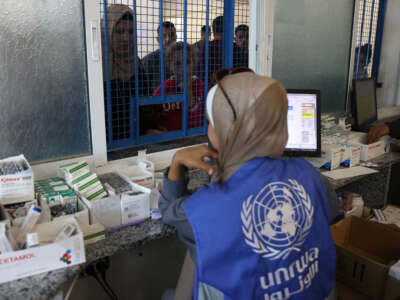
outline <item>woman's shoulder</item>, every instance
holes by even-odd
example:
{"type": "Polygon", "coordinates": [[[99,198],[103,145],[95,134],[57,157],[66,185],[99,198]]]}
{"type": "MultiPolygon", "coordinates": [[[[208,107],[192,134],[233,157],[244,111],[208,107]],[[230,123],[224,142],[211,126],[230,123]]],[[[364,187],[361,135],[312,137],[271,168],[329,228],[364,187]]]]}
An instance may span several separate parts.
{"type": "Polygon", "coordinates": [[[207,198],[211,195],[215,195],[222,192],[223,190],[223,184],[217,183],[218,182],[213,182],[209,184],[199,188],[188,198],[190,198],[194,200],[201,198],[207,197],[207,198]]]}

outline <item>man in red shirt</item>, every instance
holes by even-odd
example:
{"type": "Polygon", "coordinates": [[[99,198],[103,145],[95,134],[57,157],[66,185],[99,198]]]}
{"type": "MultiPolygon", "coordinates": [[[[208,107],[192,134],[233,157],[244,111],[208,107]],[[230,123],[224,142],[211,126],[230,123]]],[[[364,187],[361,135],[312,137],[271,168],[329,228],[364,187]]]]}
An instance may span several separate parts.
{"type": "MultiPolygon", "coordinates": [[[[203,127],[204,121],[204,108],[205,86],[203,82],[196,76],[192,74],[193,51],[189,45],[187,47],[187,61],[186,65],[187,83],[186,85],[188,98],[187,101],[188,112],[187,121],[187,128],[203,127]]],[[[167,53],[167,62],[168,66],[174,75],[164,82],[165,95],[181,94],[183,97],[184,85],[184,42],[177,42],[167,53]]],[[[168,131],[182,130],[182,114],[183,102],[174,102],[172,103],[166,103],[158,105],[156,111],[160,113],[160,117],[159,121],[160,127],[168,131]]],[[[161,87],[159,87],[154,91],[154,96],[158,96],[161,95],[161,87]]]]}

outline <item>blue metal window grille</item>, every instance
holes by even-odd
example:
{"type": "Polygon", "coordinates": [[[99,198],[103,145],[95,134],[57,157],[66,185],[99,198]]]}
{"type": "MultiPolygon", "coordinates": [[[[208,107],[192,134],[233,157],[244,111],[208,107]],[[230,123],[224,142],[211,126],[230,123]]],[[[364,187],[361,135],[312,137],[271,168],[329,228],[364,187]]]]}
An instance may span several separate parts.
{"type": "Polygon", "coordinates": [[[249,45],[249,11],[250,9],[248,0],[237,0],[235,3],[235,15],[234,20],[235,24],[234,37],[233,64],[234,67],[238,67],[243,66],[248,67],[249,57],[249,51],[248,53],[249,45]]]}
{"type": "Polygon", "coordinates": [[[353,78],[357,79],[373,77],[377,79],[378,72],[383,30],[384,14],[385,14],[386,0],[363,0],[359,2],[358,17],[356,39],[355,59],[354,64],[353,78]]]}
{"type": "Polygon", "coordinates": [[[208,90],[213,84],[213,73],[220,68],[247,65],[248,60],[248,52],[241,36],[242,49],[237,50],[238,46],[235,40],[235,28],[240,25],[248,26],[248,1],[241,0],[100,0],[102,23],[103,59],[107,143],[109,151],[113,150],[163,142],[193,136],[206,134],[207,129],[205,101],[208,90]],[[200,39],[203,34],[205,39],[200,39]]]}

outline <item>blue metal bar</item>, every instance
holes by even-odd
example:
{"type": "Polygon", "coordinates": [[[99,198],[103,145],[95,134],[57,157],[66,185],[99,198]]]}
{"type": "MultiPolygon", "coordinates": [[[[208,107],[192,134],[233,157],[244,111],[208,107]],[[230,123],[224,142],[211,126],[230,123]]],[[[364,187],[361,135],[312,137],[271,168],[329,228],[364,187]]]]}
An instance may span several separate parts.
{"type": "MultiPolygon", "coordinates": [[[[204,66],[200,66],[205,69],[204,70],[205,74],[205,82],[204,80],[205,88],[204,111],[205,113],[206,111],[206,102],[208,91],[208,67],[209,43],[209,11],[210,7],[209,2],[211,0],[206,0],[206,33],[205,50],[204,56],[205,54],[204,61],[204,66]]],[[[208,114],[204,113],[204,133],[208,132],[207,131],[207,115],[208,114]]]]}
{"type": "MultiPolygon", "coordinates": [[[[192,85],[191,74],[189,74],[190,77],[188,81],[187,66],[187,0],[184,0],[184,71],[183,69],[184,75],[184,93],[184,97],[182,113],[183,113],[182,122],[182,126],[185,137],[187,135],[188,109],[188,98],[189,96],[191,100],[192,95],[188,95],[187,88],[187,84],[188,84],[192,85]]],[[[192,58],[190,58],[191,60],[192,62],[192,58]]]]}
{"type": "Polygon", "coordinates": [[[184,136],[182,129],[178,131],[174,131],[160,134],[141,136],[138,139],[138,144],[141,145],[152,144],[157,143],[174,140],[177,139],[185,138],[185,134],[184,136]]]}
{"type": "MultiPolygon", "coordinates": [[[[374,77],[376,81],[377,83],[378,81],[378,75],[380,63],[380,58],[382,46],[383,33],[386,10],[387,4],[387,0],[380,0],[379,7],[377,26],[376,32],[375,45],[372,70],[372,77],[374,77]]],[[[378,86],[379,88],[379,84],[378,82],[378,86]]]]}
{"type": "Polygon", "coordinates": [[[135,131],[132,128],[131,132],[135,132],[135,133],[134,139],[138,137],[140,134],[140,119],[139,106],[137,102],[137,100],[139,97],[139,67],[138,52],[137,43],[138,45],[137,32],[137,19],[136,4],[136,0],[133,0],[133,15],[134,21],[133,19],[134,25],[134,55],[135,83],[135,96],[131,101],[134,105],[135,116],[134,117],[135,131]]]}
{"type": "Polygon", "coordinates": [[[233,51],[234,29],[234,4],[235,6],[234,0],[224,0],[224,15],[223,19],[224,19],[223,25],[224,29],[223,40],[224,47],[223,49],[224,53],[223,60],[223,66],[227,68],[232,68],[233,64],[233,51]]]}
{"type": "Polygon", "coordinates": [[[188,129],[188,136],[201,135],[205,134],[204,133],[204,131],[203,127],[194,127],[196,128],[192,128],[188,129]]]}
{"type": "Polygon", "coordinates": [[[135,144],[132,143],[132,139],[128,138],[124,138],[126,139],[118,139],[112,142],[112,148],[108,149],[109,150],[118,150],[131,147],[135,144]]]}
{"type": "Polygon", "coordinates": [[[160,50],[160,76],[161,92],[161,96],[164,97],[165,95],[165,84],[164,86],[165,78],[165,69],[164,54],[163,35],[163,0],[159,0],[159,30],[160,50]]]}
{"type": "Polygon", "coordinates": [[[360,58],[361,49],[362,41],[362,36],[364,27],[364,23],[366,7],[366,0],[364,0],[363,9],[362,19],[361,26],[360,35],[360,39],[358,51],[357,55],[356,72],[356,78],[354,79],[358,79],[359,66],[360,58]]]}
{"type": "MultiPolygon", "coordinates": [[[[368,66],[368,62],[370,53],[371,43],[372,27],[374,16],[374,14],[375,0],[373,0],[372,5],[371,12],[370,16],[371,15],[369,30],[369,34],[368,41],[367,51],[365,63],[365,66],[368,66]]],[[[364,71],[364,78],[366,78],[368,74],[368,69],[367,67],[364,71]]]]}
{"type": "Polygon", "coordinates": [[[168,103],[181,102],[185,101],[182,98],[182,93],[181,95],[177,94],[178,95],[168,95],[164,97],[160,96],[143,97],[139,97],[137,100],[139,106],[143,106],[150,105],[168,103]]]}
{"type": "Polygon", "coordinates": [[[110,67],[109,60],[109,46],[108,25],[107,2],[107,0],[103,0],[104,20],[104,28],[105,42],[104,40],[105,46],[105,50],[106,78],[106,93],[107,109],[108,107],[107,113],[107,117],[108,125],[107,129],[108,135],[108,148],[110,148],[113,143],[112,128],[111,96],[111,83],[109,67],[110,67]]]}

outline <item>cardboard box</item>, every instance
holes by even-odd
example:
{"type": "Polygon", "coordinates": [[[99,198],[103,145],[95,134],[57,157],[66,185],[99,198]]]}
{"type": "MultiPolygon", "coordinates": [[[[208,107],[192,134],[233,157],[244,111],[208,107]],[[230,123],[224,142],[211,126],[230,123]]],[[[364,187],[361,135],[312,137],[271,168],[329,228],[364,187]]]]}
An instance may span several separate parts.
{"type": "Polygon", "coordinates": [[[84,241],[85,245],[87,245],[95,243],[101,240],[105,239],[105,227],[99,223],[90,224],[86,224],[80,223],[78,222],[81,229],[84,237],[84,241]]]}
{"type": "MultiPolygon", "coordinates": [[[[395,229],[400,230],[400,207],[398,206],[392,205],[388,204],[390,205],[386,205],[382,210],[383,213],[386,218],[386,223],[384,223],[390,225],[388,226],[393,226],[395,229]]],[[[369,219],[370,220],[378,222],[376,218],[372,215],[371,215],[369,219]]]]}
{"type": "Polygon", "coordinates": [[[350,287],[374,299],[378,300],[383,299],[389,267],[400,258],[400,231],[394,229],[389,226],[374,222],[370,222],[353,216],[344,219],[331,227],[332,236],[335,243],[337,254],[337,264],[336,271],[337,281],[341,282],[350,287]]]}
{"type": "Polygon", "coordinates": [[[121,199],[116,195],[114,195],[109,192],[109,196],[101,199],[90,201],[83,197],[81,198],[89,210],[89,219],[91,224],[96,223],[100,223],[106,228],[120,226],[122,221],[121,214],[121,199]]]}
{"type": "MultiPolygon", "coordinates": [[[[55,217],[53,220],[58,221],[58,220],[67,219],[71,217],[74,217],[78,224],[83,234],[84,240],[85,245],[94,243],[105,238],[104,226],[98,223],[91,223],[89,216],[89,211],[87,207],[79,197],[78,199],[78,209],[76,213],[69,215],[55,217]]],[[[40,203],[42,207],[42,212],[47,209],[50,209],[47,205],[45,202],[41,201],[40,203]]]]}
{"type": "Polygon", "coordinates": [[[9,227],[11,226],[11,219],[9,215],[6,210],[5,210],[3,205],[0,204],[0,224],[4,224],[9,227]]]}
{"type": "Polygon", "coordinates": [[[116,195],[111,191],[108,191],[109,196],[104,198],[90,201],[82,197],[83,202],[89,209],[89,217],[91,224],[96,223],[100,223],[106,228],[115,228],[123,225],[132,224],[147,219],[150,215],[150,189],[131,182],[128,178],[122,176],[132,187],[132,191],[139,191],[143,193],[136,195],[130,195],[126,194],[116,195]]]}
{"type": "Polygon", "coordinates": [[[34,177],[32,169],[28,162],[22,154],[18,156],[10,157],[6,159],[0,160],[0,163],[5,163],[14,161],[18,161],[25,165],[27,169],[22,171],[15,174],[8,175],[4,175],[0,176],[0,203],[5,204],[10,204],[27,201],[31,200],[35,198],[34,189],[34,177]]]}
{"type": "Polygon", "coordinates": [[[382,155],[389,151],[390,145],[389,147],[388,138],[383,136],[380,140],[374,143],[368,145],[364,143],[367,141],[364,138],[362,142],[358,143],[349,143],[350,145],[359,146],[361,149],[361,160],[363,161],[367,161],[382,155]]]}
{"type": "MultiPolygon", "coordinates": [[[[82,232],[79,233],[69,238],[56,243],[52,243],[45,245],[27,249],[5,253],[0,255],[0,283],[2,283],[37,274],[80,264],[86,262],[85,251],[82,232]]],[[[48,241],[49,237],[55,238],[66,222],[76,223],[75,219],[71,218],[67,221],[66,220],[40,224],[35,227],[34,232],[38,232],[39,240],[44,240],[48,241]]]]}
{"type": "Polygon", "coordinates": [[[360,293],[356,291],[351,288],[340,282],[336,282],[337,298],[337,300],[370,300],[371,298],[360,293]]]}
{"type": "Polygon", "coordinates": [[[76,219],[80,226],[80,224],[90,225],[89,216],[89,212],[87,208],[79,198],[78,199],[78,208],[77,212],[71,215],[59,216],[54,218],[54,220],[60,220],[58,219],[68,218],[71,216],[72,216],[76,219]]]}
{"type": "Polygon", "coordinates": [[[138,185],[134,188],[142,194],[134,195],[127,193],[121,195],[121,204],[122,224],[130,224],[146,219],[150,217],[150,190],[146,188],[138,185]]]}
{"type": "Polygon", "coordinates": [[[400,298],[400,280],[397,279],[389,275],[386,282],[385,293],[384,300],[399,300],[400,298]]]}

